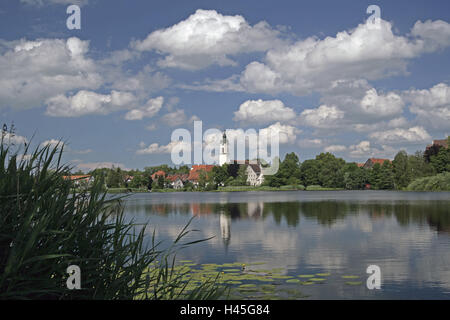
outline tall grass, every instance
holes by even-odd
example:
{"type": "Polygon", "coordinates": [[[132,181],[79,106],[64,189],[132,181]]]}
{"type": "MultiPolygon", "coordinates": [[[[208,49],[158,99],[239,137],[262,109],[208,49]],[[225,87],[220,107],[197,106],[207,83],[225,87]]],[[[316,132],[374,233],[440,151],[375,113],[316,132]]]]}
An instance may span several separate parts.
{"type": "Polygon", "coordinates": [[[184,246],[197,242],[183,243],[184,236],[189,232],[186,225],[169,249],[161,250],[161,243],[157,243],[154,236],[146,236],[146,227],[125,222],[121,198],[108,199],[102,188],[102,181],[96,181],[88,190],[77,193],[69,181],[64,180],[61,176],[69,174],[69,167],[61,163],[63,147],[57,146],[40,147],[30,153],[27,146],[24,151],[25,156],[19,156],[2,139],[0,149],[0,299],[214,299],[224,294],[213,279],[196,286],[189,286],[183,279],[183,275],[174,267],[176,252],[184,246]],[[69,265],[78,265],[81,270],[81,290],[68,290],[66,284],[68,276],[66,270],[69,265]]]}

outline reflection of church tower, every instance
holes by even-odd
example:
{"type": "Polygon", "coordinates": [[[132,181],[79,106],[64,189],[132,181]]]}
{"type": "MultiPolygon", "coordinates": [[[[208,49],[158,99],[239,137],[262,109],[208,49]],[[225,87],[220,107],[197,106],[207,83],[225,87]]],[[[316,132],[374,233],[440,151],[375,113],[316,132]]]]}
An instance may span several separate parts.
{"type": "Polygon", "coordinates": [[[227,249],[230,241],[231,235],[231,217],[223,213],[220,213],[220,217],[219,217],[221,232],[222,237],[225,247],[225,249],[227,249]]]}
{"type": "Polygon", "coordinates": [[[262,216],[263,215],[264,203],[262,202],[248,202],[247,205],[247,213],[249,217],[258,218],[262,216]]]}
{"type": "Polygon", "coordinates": [[[219,164],[221,166],[226,163],[228,163],[228,143],[225,131],[224,131],[221,143],[220,144],[219,164]]]}

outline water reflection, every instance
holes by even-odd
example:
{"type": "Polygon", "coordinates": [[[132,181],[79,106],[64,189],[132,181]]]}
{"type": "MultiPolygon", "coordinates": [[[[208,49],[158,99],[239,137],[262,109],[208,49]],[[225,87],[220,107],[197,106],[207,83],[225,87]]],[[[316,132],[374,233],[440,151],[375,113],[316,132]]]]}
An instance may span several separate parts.
{"type": "MultiPolygon", "coordinates": [[[[314,201],[270,202],[254,201],[245,203],[240,202],[232,203],[152,203],[132,202],[127,204],[127,213],[144,213],[151,215],[167,216],[173,214],[189,215],[200,217],[211,215],[220,215],[221,230],[223,225],[230,224],[232,220],[250,219],[255,220],[263,220],[269,217],[278,225],[285,223],[289,226],[295,227],[299,225],[302,217],[314,220],[321,225],[331,227],[340,220],[344,220],[349,215],[366,214],[373,220],[380,220],[394,216],[399,225],[406,226],[410,224],[427,225],[438,232],[450,233],[450,201],[431,201],[411,202],[403,201],[387,203],[368,202],[328,201],[314,201]]],[[[227,225],[224,234],[230,233],[230,227],[227,225]]],[[[229,239],[229,235],[223,238],[229,239]]]]}
{"type": "Polygon", "coordinates": [[[214,263],[258,261],[266,262],[265,268],[284,268],[288,274],[299,274],[313,272],[329,272],[337,279],[346,274],[355,274],[365,278],[367,265],[376,264],[381,267],[383,275],[382,290],[378,292],[367,290],[365,286],[348,288],[338,281],[305,289],[305,293],[317,298],[450,298],[450,193],[424,193],[364,192],[314,192],[204,193],[154,194],[134,195],[126,201],[126,216],[146,221],[155,227],[161,240],[173,240],[191,216],[196,216],[194,227],[199,230],[194,239],[216,236],[211,240],[183,251],[179,257],[201,263],[214,263]]]}

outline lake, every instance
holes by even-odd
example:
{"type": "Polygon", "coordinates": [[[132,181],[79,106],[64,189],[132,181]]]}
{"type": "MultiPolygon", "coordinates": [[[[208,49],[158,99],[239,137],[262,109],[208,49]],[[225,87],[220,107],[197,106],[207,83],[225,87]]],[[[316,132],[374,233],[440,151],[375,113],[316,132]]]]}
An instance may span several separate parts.
{"type": "Polygon", "coordinates": [[[129,195],[124,202],[126,217],[137,222],[149,222],[147,229],[149,237],[155,229],[157,240],[163,240],[166,245],[173,241],[192,216],[195,216],[189,228],[199,230],[189,234],[185,241],[213,237],[211,240],[193,245],[181,250],[177,255],[177,260],[189,260],[201,264],[243,263],[250,265],[257,262],[252,268],[279,269],[283,275],[299,280],[299,275],[326,274],[326,280],[309,285],[291,284],[311,299],[450,299],[450,192],[340,191],[283,191],[278,192],[229,192],[143,193],[129,195]],[[369,265],[378,265],[381,271],[381,289],[369,290],[365,284],[369,275],[365,272],[369,265]]]}

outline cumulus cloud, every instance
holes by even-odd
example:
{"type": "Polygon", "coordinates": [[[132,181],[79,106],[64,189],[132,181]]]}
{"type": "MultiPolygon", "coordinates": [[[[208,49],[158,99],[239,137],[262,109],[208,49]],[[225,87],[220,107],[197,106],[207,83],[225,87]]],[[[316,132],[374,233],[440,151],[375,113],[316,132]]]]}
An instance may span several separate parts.
{"type": "Polygon", "coordinates": [[[49,98],[70,90],[85,89],[96,89],[102,84],[103,80],[93,60],[88,57],[89,42],[73,37],[66,40],[58,39],[42,39],[34,41],[21,40],[0,43],[0,86],[0,99],[2,106],[28,108],[41,106],[43,102],[49,98]]]}
{"type": "Polygon", "coordinates": [[[64,142],[60,140],[54,139],[49,139],[51,140],[47,140],[41,143],[41,146],[45,147],[46,146],[50,146],[52,148],[58,146],[60,149],[64,144],[64,142]]]}
{"type": "MultiPolygon", "coordinates": [[[[380,19],[380,28],[376,29],[364,23],[351,30],[338,32],[335,36],[322,39],[311,37],[289,44],[279,45],[268,50],[263,62],[255,61],[248,64],[237,80],[240,86],[234,86],[253,93],[267,93],[274,94],[282,92],[287,92],[297,95],[305,95],[315,91],[327,90],[333,82],[338,80],[349,81],[360,79],[373,80],[406,73],[408,61],[423,54],[446,48],[450,45],[450,24],[441,20],[421,22],[417,21],[408,35],[396,35],[392,30],[392,23],[380,19]]],[[[228,88],[234,87],[228,84],[228,88]]]]}
{"type": "Polygon", "coordinates": [[[77,168],[85,172],[87,172],[91,171],[95,169],[106,168],[120,168],[123,170],[132,170],[128,168],[123,164],[122,163],[108,162],[90,162],[88,163],[79,163],[77,164],[77,168]]]}
{"type": "Polygon", "coordinates": [[[1,135],[1,137],[6,144],[11,145],[17,145],[19,146],[29,142],[28,141],[25,137],[7,132],[6,132],[2,130],[1,135]]]}
{"type": "Polygon", "coordinates": [[[329,128],[337,126],[337,121],[344,118],[344,112],[335,106],[322,105],[315,109],[307,109],[303,111],[300,115],[300,122],[305,125],[318,128],[329,128]]]}
{"type": "Polygon", "coordinates": [[[185,141],[173,141],[166,145],[160,145],[157,143],[153,143],[145,147],[145,143],[141,142],[140,147],[142,147],[135,152],[140,155],[149,154],[166,154],[171,153],[173,148],[178,147],[176,148],[180,148],[186,152],[189,152],[191,147],[190,143],[185,141]]]}
{"type": "Polygon", "coordinates": [[[326,147],[325,146],[324,151],[327,152],[333,153],[338,152],[342,152],[348,149],[347,148],[347,147],[343,145],[331,145],[326,147]]]}
{"type": "Polygon", "coordinates": [[[450,87],[446,84],[440,83],[429,89],[417,90],[408,90],[403,93],[404,99],[410,103],[409,109],[412,113],[417,115],[419,121],[425,125],[433,127],[437,129],[444,129],[448,130],[450,121],[450,87]]]}
{"type": "Polygon", "coordinates": [[[154,116],[158,113],[162,106],[165,99],[161,96],[156,98],[148,100],[145,106],[141,107],[142,108],[133,109],[126,113],[125,118],[127,120],[141,120],[144,118],[150,118],[154,116]]]}
{"type": "Polygon", "coordinates": [[[357,144],[348,147],[350,157],[362,159],[366,159],[370,157],[387,158],[393,158],[394,154],[398,152],[398,150],[390,146],[386,145],[381,145],[381,148],[377,148],[373,146],[370,141],[365,140],[357,144]]]}
{"type": "Polygon", "coordinates": [[[234,121],[242,121],[248,123],[255,123],[260,124],[267,123],[275,121],[279,121],[283,122],[294,119],[296,115],[293,109],[285,106],[283,102],[279,100],[268,100],[264,101],[260,99],[256,100],[248,100],[241,104],[238,111],[234,112],[234,121]]]}
{"type": "Polygon", "coordinates": [[[318,139],[316,138],[312,139],[304,138],[305,139],[301,139],[298,141],[298,145],[301,147],[310,148],[318,148],[322,146],[324,142],[322,139],[318,139]]]}
{"type": "Polygon", "coordinates": [[[72,96],[66,97],[65,95],[61,94],[46,100],[47,107],[46,112],[47,115],[55,117],[77,117],[92,114],[107,114],[122,109],[127,109],[136,103],[136,98],[132,93],[126,92],[122,92],[113,90],[110,94],[105,95],[90,91],[82,90],[72,96]]]}
{"type": "Polygon", "coordinates": [[[223,15],[214,10],[198,10],[186,19],[170,27],[152,32],[143,40],[133,42],[132,47],[140,51],[155,51],[165,56],[157,63],[162,67],[174,67],[191,70],[203,68],[213,64],[223,66],[236,64],[230,56],[242,53],[265,51],[280,43],[278,39],[279,32],[273,29],[265,22],[260,22],[251,27],[241,15],[229,16],[223,15]]]}
{"type": "Polygon", "coordinates": [[[421,143],[426,142],[431,140],[431,137],[423,127],[417,126],[408,129],[404,129],[400,128],[384,131],[380,131],[376,132],[370,134],[369,137],[372,138],[381,143],[392,144],[417,143],[421,143]]]}
{"type": "Polygon", "coordinates": [[[163,116],[162,116],[161,120],[166,124],[171,127],[179,126],[187,123],[191,123],[195,121],[200,119],[198,117],[194,115],[189,118],[186,115],[184,110],[182,109],[178,109],[176,110],[168,113],[163,116]]]}
{"type": "Polygon", "coordinates": [[[371,89],[367,90],[365,95],[361,101],[360,104],[363,111],[368,114],[377,116],[386,117],[397,115],[403,112],[404,103],[402,99],[398,94],[391,92],[385,95],[378,95],[376,88],[371,89]]]}

